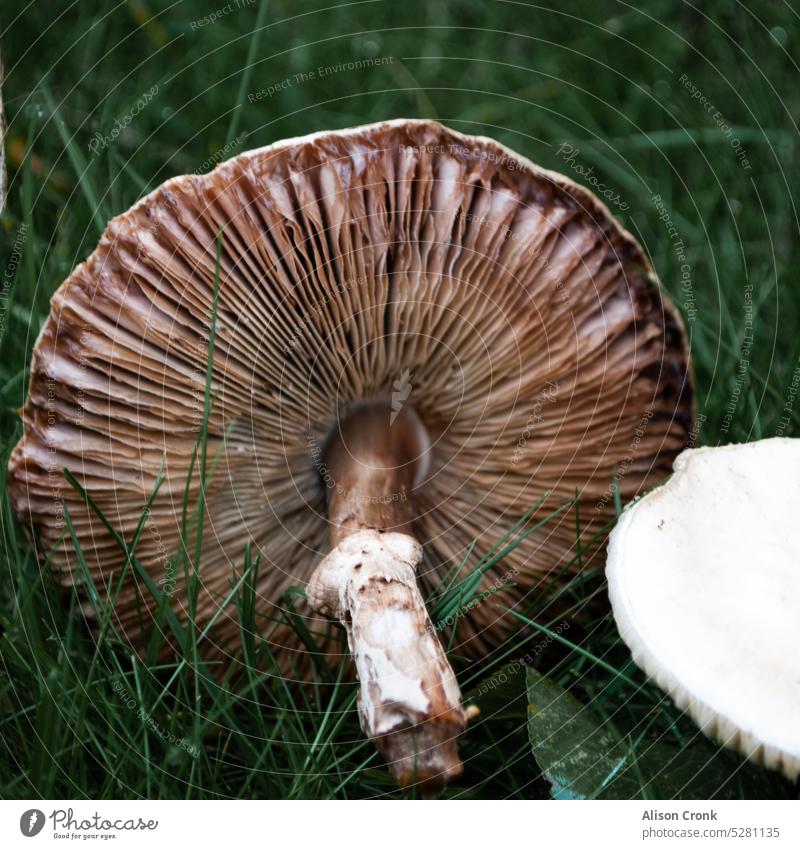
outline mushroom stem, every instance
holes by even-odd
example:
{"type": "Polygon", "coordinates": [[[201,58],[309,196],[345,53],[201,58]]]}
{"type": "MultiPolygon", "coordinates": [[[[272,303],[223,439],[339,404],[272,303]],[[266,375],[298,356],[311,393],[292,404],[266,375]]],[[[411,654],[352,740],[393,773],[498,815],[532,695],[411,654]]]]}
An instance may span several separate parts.
{"type": "Polygon", "coordinates": [[[330,476],[329,512],[333,549],[321,562],[310,579],[307,595],[312,608],[324,616],[338,620],[345,627],[361,686],[358,709],[362,727],[388,761],[390,770],[400,785],[423,784],[429,789],[443,786],[463,772],[456,745],[467,724],[457,681],[440,644],[416,582],[416,569],[422,558],[422,547],[408,531],[413,515],[411,492],[427,451],[427,436],[416,414],[408,408],[394,416],[388,405],[364,405],[345,421],[326,447],[325,463],[330,476]]]}

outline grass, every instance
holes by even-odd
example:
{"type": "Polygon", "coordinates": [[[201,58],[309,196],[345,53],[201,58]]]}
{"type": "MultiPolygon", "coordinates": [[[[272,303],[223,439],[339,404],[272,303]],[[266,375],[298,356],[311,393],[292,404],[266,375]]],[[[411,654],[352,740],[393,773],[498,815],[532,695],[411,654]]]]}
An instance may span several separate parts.
{"type": "MultiPolygon", "coordinates": [[[[790,56],[800,38],[799,18],[787,3],[761,3],[757,11],[712,0],[701,7],[659,0],[642,10],[616,2],[577,2],[564,11],[527,2],[361,2],[330,8],[304,3],[241,4],[212,24],[201,21],[221,4],[149,2],[32,4],[6,0],[0,13],[0,40],[6,72],[8,205],[0,220],[0,459],[4,464],[21,431],[16,411],[25,397],[30,351],[56,285],[92,250],[106,221],[171,175],[207,169],[231,155],[281,138],[397,116],[433,116],[462,131],[488,134],[591,187],[601,182],[620,197],[611,210],[639,237],[687,323],[696,371],[700,443],[715,444],[797,432],[798,415],[792,400],[800,364],[798,262],[798,68],[790,56]],[[109,135],[144,92],[157,92],[117,138],[109,135]],[[337,69],[337,63],[390,56],[392,61],[361,71],[337,69]],[[290,83],[258,101],[248,95],[286,80],[290,83]]],[[[181,648],[176,659],[164,663],[155,637],[142,660],[131,657],[101,606],[98,638],[90,638],[74,598],[66,604],[48,572],[37,564],[25,530],[13,521],[3,482],[0,486],[0,793],[3,797],[320,798],[402,796],[357,726],[354,682],[318,657],[312,686],[293,690],[278,673],[215,676],[200,655],[201,634],[178,623],[162,602],[157,627],[181,648]]],[[[582,562],[578,577],[565,587],[553,580],[526,608],[503,613],[514,626],[508,641],[479,667],[451,654],[465,692],[491,691],[477,698],[484,711],[462,744],[467,773],[447,796],[543,798],[550,793],[528,745],[523,684],[502,671],[524,656],[602,718],[611,719],[626,747],[632,775],[654,741],[670,744],[679,758],[698,744],[698,731],[635,668],[607,613],[601,562],[582,562]],[[570,630],[556,630],[565,615],[570,630]]],[[[459,616],[472,603],[497,605],[491,596],[476,598],[478,575],[532,528],[523,517],[491,551],[470,551],[470,575],[445,583],[430,604],[437,621],[459,616]]],[[[716,793],[740,796],[792,797],[789,783],[712,747],[716,793]]],[[[251,556],[230,592],[239,612],[244,658],[270,663],[253,591],[259,560],[251,556]]],[[[180,568],[198,561],[188,518],[180,568]]],[[[134,538],[120,541],[130,568],[142,575],[134,538]]],[[[204,478],[210,461],[201,439],[194,472],[204,478]]],[[[302,630],[289,596],[286,603],[288,623],[302,630]]],[[[648,781],[642,772],[639,795],[648,799],[648,781]]],[[[312,650],[314,634],[300,633],[312,650]]],[[[214,399],[206,391],[205,418],[214,399]]]]}

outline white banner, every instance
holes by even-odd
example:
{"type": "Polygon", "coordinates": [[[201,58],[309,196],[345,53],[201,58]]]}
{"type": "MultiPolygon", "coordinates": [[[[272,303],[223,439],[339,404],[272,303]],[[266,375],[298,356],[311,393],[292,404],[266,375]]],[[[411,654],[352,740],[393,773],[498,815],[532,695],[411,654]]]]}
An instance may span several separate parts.
{"type": "Polygon", "coordinates": [[[251,846],[263,849],[313,845],[323,849],[423,849],[448,846],[494,847],[505,846],[538,849],[549,847],[613,847],[619,849],[636,846],[715,847],[800,847],[800,803],[789,801],[662,802],[620,801],[598,802],[508,801],[417,802],[381,801],[325,802],[303,801],[52,801],[0,801],[0,847],[93,842],[122,846],[234,849],[251,846]]]}

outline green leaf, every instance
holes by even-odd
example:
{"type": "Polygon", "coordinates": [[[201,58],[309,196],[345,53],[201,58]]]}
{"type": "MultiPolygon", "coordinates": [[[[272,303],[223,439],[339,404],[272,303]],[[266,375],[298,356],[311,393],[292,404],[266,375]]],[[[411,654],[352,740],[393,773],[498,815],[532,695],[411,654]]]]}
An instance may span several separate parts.
{"type": "Polygon", "coordinates": [[[620,773],[628,760],[628,753],[608,723],[601,724],[591,712],[568,692],[529,666],[526,671],[528,698],[528,730],[530,743],[536,760],[550,784],[554,798],[629,798],[637,795],[638,788],[629,780],[621,781],[620,773]]]}
{"type": "Polygon", "coordinates": [[[557,683],[528,666],[526,673],[528,700],[528,731],[531,748],[555,799],[703,799],[774,798],[780,791],[772,776],[742,761],[736,754],[718,747],[697,733],[696,738],[683,748],[659,741],[639,740],[636,744],[623,736],[611,722],[603,720],[557,683]]]}

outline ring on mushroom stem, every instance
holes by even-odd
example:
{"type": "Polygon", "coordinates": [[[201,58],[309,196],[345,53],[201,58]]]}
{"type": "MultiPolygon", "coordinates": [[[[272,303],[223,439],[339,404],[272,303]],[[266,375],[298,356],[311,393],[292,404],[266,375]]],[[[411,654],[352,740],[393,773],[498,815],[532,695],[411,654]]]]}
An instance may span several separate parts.
{"type": "MultiPolygon", "coordinates": [[[[241,154],[207,174],[175,177],[110,222],[97,248],[56,291],[32,357],[22,436],[9,461],[9,492],[16,515],[36,532],[38,555],[80,600],[87,617],[97,616],[86,583],[106,594],[113,576],[116,628],[137,648],[149,645],[168,600],[171,626],[190,622],[206,637],[198,650],[217,660],[249,662],[231,589],[232,571],[242,579],[252,549],[260,564],[253,589],[265,638],[258,661],[300,682],[310,677],[309,645],[286,610],[287,591],[307,584],[312,605],[345,625],[362,683],[359,717],[403,783],[445,784],[461,771],[455,744],[469,714],[421,600],[451,586],[491,592],[491,600],[458,608],[453,637],[457,654],[480,661],[505,640],[513,622],[502,610],[536,600],[545,575],[555,592],[598,553],[618,495],[625,502],[667,474],[693,423],[693,394],[687,343],[680,316],[661,289],[644,251],[591,192],[488,139],[462,135],[432,121],[398,120],[289,140],[241,154]],[[495,565],[481,560],[510,530],[521,535],[495,565]],[[122,541],[137,537],[136,567],[119,589],[115,583],[130,564],[122,541]],[[207,449],[208,475],[201,487],[196,459],[207,449]],[[143,593],[137,578],[143,569],[159,592],[143,593]],[[91,497],[91,503],[61,475],[64,468],[91,497]],[[186,516],[196,517],[192,545],[187,547],[186,516]],[[186,569],[170,565],[176,552],[186,569]],[[73,522],[64,534],[65,507],[73,522]]],[[[336,625],[301,607],[320,659],[337,651],[336,625]]],[[[177,651],[182,641],[167,634],[160,644],[177,651]]]]}

